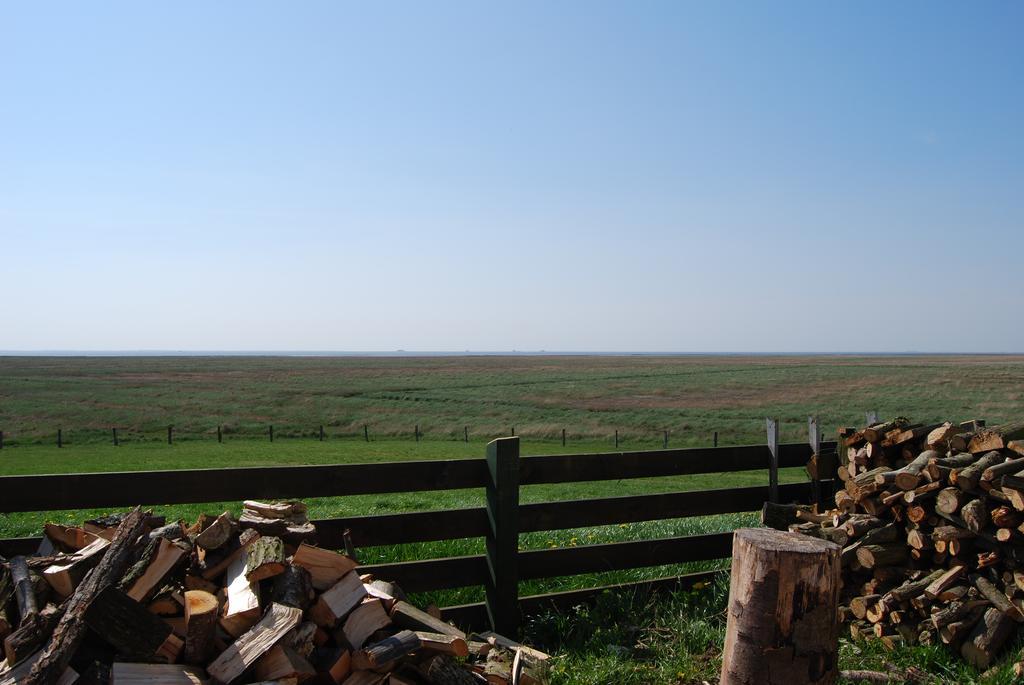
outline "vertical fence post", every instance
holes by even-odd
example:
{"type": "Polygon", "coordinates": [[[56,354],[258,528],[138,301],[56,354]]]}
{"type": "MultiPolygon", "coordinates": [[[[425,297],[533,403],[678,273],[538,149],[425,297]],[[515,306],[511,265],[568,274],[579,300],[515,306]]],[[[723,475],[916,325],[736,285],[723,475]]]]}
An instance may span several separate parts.
{"type": "Polygon", "coordinates": [[[468,444],[468,426],[464,426],[464,442],[468,444]]]}
{"type": "Polygon", "coordinates": [[[564,427],[562,430],[561,438],[562,442],[562,446],[565,447],[566,445],[566,430],[564,427]]]}
{"type": "Polygon", "coordinates": [[[324,428],[322,424],[320,424],[319,427],[319,434],[318,436],[321,443],[324,439],[324,428]]]}
{"type": "Polygon", "coordinates": [[[668,448],[669,436],[669,432],[666,430],[664,430],[663,435],[663,449],[667,449],[668,448]]]}
{"type": "Polygon", "coordinates": [[[770,452],[769,459],[769,500],[773,503],[778,503],[778,461],[779,451],[778,428],[778,419],[767,418],[766,422],[768,447],[770,452]]]}
{"type": "Polygon", "coordinates": [[[420,434],[420,432],[417,424],[414,429],[414,433],[416,442],[419,442],[420,434]]]}
{"type": "Polygon", "coordinates": [[[511,429],[510,436],[515,437],[516,435],[515,429],[515,425],[513,424],[512,423],[511,429]]]}
{"type": "Polygon", "coordinates": [[[272,443],[274,438],[273,433],[273,426],[271,423],[269,426],[269,441],[272,443]]]}
{"type": "Polygon", "coordinates": [[[62,448],[63,444],[62,437],[62,429],[58,427],[57,436],[57,446],[58,448],[62,448]]]}
{"type": "Polygon", "coordinates": [[[619,449],[619,433],[617,429],[615,431],[614,441],[615,445],[615,449],[619,449]]]}
{"type": "MultiPolygon", "coordinates": [[[[812,459],[818,460],[820,454],[821,436],[817,417],[813,415],[808,417],[808,442],[812,451],[812,459]]],[[[820,506],[822,502],[822,491],[819,470],[816,463],[812,476],[812,496],[815,504],[820,506]]]]}
{"type": "Polygon", "coordinates": [[[516,636],[520,619],[518,601],[518,570],[517,566],[518,546],[519,468],[519,439],[514,437],[496,439],[488,443],[486,454],[489,476],[486,486],[486,503],[489,525],[486,540],[486,557],[488,572],[485,588],[486,592],[486,607],[493,630],[504,635],[516,636]]]}
{"type": "Polygon", "coordinates": [[[221,425],[218,424],[217,429],[217,437],[218,443],[222,443],[222,430],[221,425]]]}
{"type": "Polygon", "coordinates": [[[3,447],[3,436],[4,438],[3,432],[4,431],[0,430],[0,449],[4,448],[3,447]]]}
{"type": "Polygon", "coordinates": [[[117,433],[117,429],[115,426],[112,430],[113,445],[115,446],[119,446],[119,443],[117,433]]]}
{"type": "Polygon", "coordinates": [[[713,445],[714,447],[718,447],[718,431],[714,431],[713,436],[713,445]]]}
{"type": "Polygon", "coordinates": [[[173,425],[168,425],[167,430],[167,441],[169,445],[173,444],[172,433],[173,429],[173,425]]]}
{"type": "Polygon", "coordinates": [[[369,442],[368,431],[368,425],[364,423],[364,441],[368,443],[369,442]]]}

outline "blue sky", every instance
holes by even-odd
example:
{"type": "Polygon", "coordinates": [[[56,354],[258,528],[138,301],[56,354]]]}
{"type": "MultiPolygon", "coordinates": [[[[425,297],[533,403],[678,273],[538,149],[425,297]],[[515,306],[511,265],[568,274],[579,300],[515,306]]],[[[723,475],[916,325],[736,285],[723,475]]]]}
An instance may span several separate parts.
{"type": "Polygon", "coordinates": [[[0,4],[0,350],[346,350],[943,351],[1024,352],[1022,253],[1024,246],[1024,5],[1017,3],[622,2],[492,3],[41,3],[0,4]]]}

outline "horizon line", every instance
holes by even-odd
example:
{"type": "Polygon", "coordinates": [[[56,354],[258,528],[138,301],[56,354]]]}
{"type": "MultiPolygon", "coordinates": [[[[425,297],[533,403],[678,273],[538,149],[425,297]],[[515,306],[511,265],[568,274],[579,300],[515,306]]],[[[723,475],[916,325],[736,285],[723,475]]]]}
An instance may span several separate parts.
{"type": "Polygon", "coordinates": [[[544,350],[363,350],[168,350],[151,349],[129,350],[59,350],[0,350],[0,357],[198,357],[206,356],[217,357],[443,357],[476,356],[655,356],[663,357],[672,356],[848,356],[1022,356],[1024,352],[930,351],[685,351],[660,351],[544,350]]]}

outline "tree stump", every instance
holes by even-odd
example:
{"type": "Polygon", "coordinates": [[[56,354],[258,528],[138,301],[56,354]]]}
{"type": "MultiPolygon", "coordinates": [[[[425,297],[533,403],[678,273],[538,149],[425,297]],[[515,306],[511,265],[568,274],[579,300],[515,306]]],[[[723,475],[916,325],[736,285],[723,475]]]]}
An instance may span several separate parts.
{"type": "Polygon", "coordinates": [[[798,534],[762,528],[735,530],[728,615],[721,681],[721,685],[805,685],[832,684],[838,681],[838,595],[840,588],[840,547],[830,542],[798,534]]]}

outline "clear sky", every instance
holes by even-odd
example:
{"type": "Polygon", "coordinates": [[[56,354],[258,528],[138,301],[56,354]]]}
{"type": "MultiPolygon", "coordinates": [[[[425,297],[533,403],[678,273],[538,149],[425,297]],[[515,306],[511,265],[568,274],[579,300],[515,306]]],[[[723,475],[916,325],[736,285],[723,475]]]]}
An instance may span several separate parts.
{"type": "Polygon", "coordinates": [[[491,3],[189,2],[7,2],[0,9],[0,350],[335,350],[938,351],[1024,352],[1024,4],[1017,2],[618,2],[491,3]]]}

